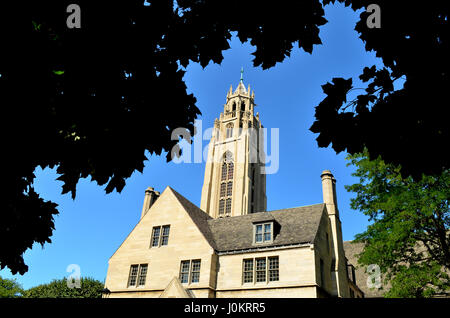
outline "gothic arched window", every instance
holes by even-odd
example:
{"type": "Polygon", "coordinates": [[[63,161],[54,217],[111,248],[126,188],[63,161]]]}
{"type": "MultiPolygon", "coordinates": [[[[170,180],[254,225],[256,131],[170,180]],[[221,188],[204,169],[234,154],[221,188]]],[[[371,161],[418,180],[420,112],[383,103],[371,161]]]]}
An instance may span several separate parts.
{"type": "Polygon", "coordinates": [[[233,125],[234,127],[233,123],[228,123],[226,126],[226,138],[231,138],[233,135],[233,125]]]}
{"type": "Polygon", "coordinates": [[[232,201],[233,185],[234,169],[234,165],[231,152],[228,151],[223,155],[222,170],[220,187],[219,198],[219,218],[225,215],[230,217],[231,211],[232,201]]]}

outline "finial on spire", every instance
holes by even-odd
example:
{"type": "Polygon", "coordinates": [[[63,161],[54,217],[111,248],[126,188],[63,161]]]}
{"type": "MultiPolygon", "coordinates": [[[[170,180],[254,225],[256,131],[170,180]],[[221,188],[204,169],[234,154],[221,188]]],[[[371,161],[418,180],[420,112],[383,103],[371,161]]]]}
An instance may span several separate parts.
{"type": "Polygon", "coordinates": [[[244,71],[242,66],[241,69],[241,73],[240,82],[243,83],[243,73],[244,71]]]}

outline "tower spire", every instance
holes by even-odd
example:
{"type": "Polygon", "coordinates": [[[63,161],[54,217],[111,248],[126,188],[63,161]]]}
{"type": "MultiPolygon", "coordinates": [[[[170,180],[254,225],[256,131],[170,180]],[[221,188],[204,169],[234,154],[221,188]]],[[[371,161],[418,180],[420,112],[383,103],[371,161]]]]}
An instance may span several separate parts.
{"type": "Polygon", "coordinates": [[[240,83],[243,83],[243,73],[244,71],[242,66],[241,68],[241,72],[240,70],[241,75],[240,79],[240,83]]]}

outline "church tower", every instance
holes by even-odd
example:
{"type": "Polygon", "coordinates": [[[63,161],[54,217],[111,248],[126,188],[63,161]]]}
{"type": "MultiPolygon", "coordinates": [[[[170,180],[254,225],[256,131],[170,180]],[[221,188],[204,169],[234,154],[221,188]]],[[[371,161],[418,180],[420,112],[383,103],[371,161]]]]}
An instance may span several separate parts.
{"type": "Polygon", "coordinates": [[[243,82],[243,72],[241,68],[241,79],[234,93],[230,85],[223,111],[220,115],[219,119],[215,119],[213,131],[208,150],[208,157],[205,170],[205,174],[201,200],[201,209],[214,218],[233,216],[265,211],[267,206],[266,199],[266,176],[264,172],[265,155],[262,128],[258,113],[254,116],[255,98],[254,92],[250,91],[250,86],[246,89],[243,82]]]}

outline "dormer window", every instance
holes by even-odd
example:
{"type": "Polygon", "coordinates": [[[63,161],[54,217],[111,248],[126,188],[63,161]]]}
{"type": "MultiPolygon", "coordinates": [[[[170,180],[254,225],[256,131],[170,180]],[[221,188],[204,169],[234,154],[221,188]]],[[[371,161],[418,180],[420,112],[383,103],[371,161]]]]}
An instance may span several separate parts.
{"type": "Polygon", "coordinates": [[[258,244],[259,243],[268,243],[273,241],[273,222],[266,222],[268,223],[263,223],[255,224],[254,227],[254,243],[258,244]]]}

